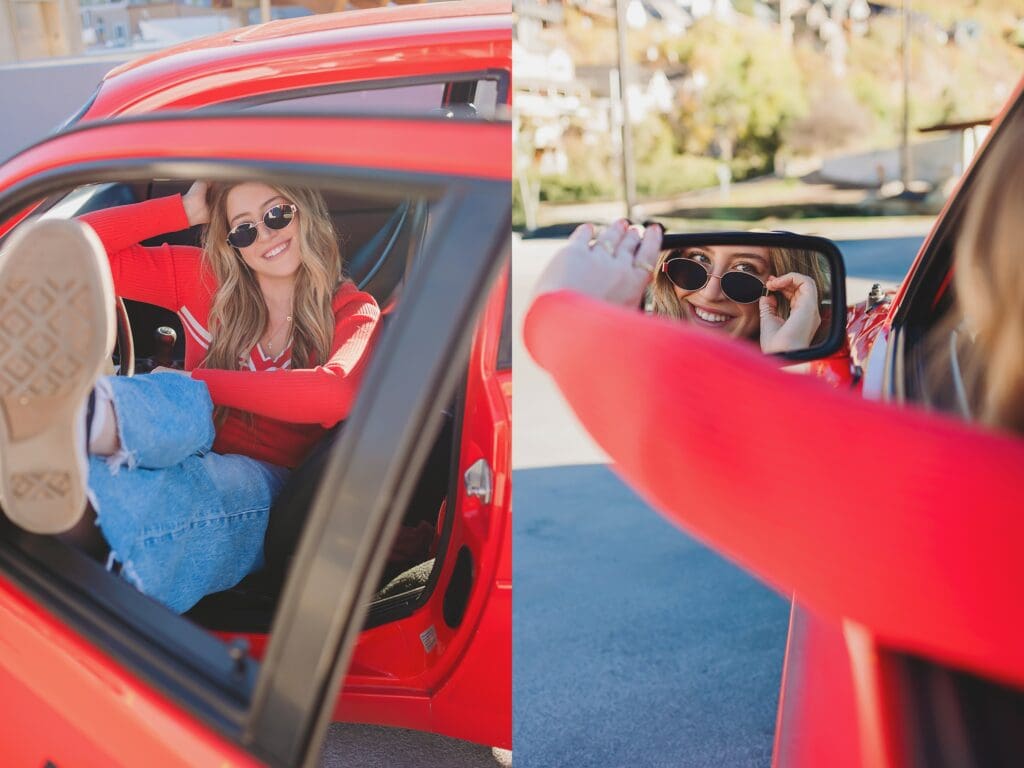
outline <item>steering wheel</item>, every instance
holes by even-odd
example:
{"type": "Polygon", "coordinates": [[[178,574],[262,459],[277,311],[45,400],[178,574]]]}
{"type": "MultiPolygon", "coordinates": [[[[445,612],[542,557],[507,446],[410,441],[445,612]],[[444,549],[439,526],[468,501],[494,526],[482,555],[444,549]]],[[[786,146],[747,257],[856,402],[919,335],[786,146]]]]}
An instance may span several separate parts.
{"type": "Polygon", "coordinates": [[[117,370],[117,375],[124,376],[133,376],[135,372],[135,361],[134,346],[130,319],[122,297],[118,296],[115,302],[116,334],[116,348],[118,352],[119,364],[117,370]]]}

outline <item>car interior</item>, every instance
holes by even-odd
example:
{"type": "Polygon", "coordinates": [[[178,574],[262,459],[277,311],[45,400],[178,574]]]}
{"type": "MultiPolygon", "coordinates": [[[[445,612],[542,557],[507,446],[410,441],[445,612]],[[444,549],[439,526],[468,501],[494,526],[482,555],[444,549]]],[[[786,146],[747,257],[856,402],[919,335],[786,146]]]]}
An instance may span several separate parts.
{"type": "Polygon", "coordinates": [[[916,291],[906,303],[906,320],[901,324],[906,352],[894,381],[901,389],[901,397],[921,404],[930,409],[953,415],[969,421],[974,418],[974,408],[971,404],[964,372],[973,347],[973,338],[956,302],[953,278],[954,245],[960,230],[962,217],[962,204],[953,209],[932,243],[928,263],[921,268],[916,291]]]}
{"type": "MultiPolygon", "coordinates": [[[[451,527],[451,517],[445,514],[447,499],[457,473],[458,453],[456,415],[462,400],[461,388],[443,413],[443,426],[431,447],[368,612],[367,626],[375,626],[406,616],[426,601],[439,574],[451,527]]],[[[402,287],[421,249],[428,227],[429,201],[412,198],[386,200],[330,190],[322,190],[339,239],[346,276],[375,298],[382,310],[382,328],[386,328],[399,303],[402,287]]],[[[332,446],[344,427],[344,421],[329,431],[293,472],[271,510],[265,542],[265,567],[229,590],[206,597],[184,615],[208,630],[231,632],[268,632],[285,579],[332,446]]],[[[134,375],[143,375],[159,364],[182,368],[184,357],[184,332],[177,314],[149,304],[124,300],[119,338],[113,361],[115,366],[132,365],[134,375]],[[130,330],[130,340],[121,339],[130,330]]],[[[146,182],[108,183],[85,186],[47,201],[45,217],[71,217],[95,210],[186,192],[192,181],[154,180],[146,182]]],[[[147,240],[142,245],[179,244],[200,245],[200,226],[147,240]]],[[[4,525],[0,535],[19,537],[31,535],[4,525]]]]}

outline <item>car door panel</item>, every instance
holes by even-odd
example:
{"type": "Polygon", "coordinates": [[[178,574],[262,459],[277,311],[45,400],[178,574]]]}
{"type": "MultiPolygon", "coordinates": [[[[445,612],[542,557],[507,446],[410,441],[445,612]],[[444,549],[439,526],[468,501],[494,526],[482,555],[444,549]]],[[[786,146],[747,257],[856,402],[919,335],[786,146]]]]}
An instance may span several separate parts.
{"type": "Polygon", "coordinates": [[[41,608],[39,604],[7,579],[0,578],[0,621],[3,651],[0,666],[0,724],[5,765],[43,765],[47,760],[58,766],[106,766],[117,765],[186,766],[220,764],[226,760],[240,768],[260,765],[237,746],[198,724],[193,716],[170,703],[164,693],[154,688],[86,641],[59,618],[41,608]]]}
{"type": "Polygon", "coordinates": [[[499,355],[504,321],[507,312],[509,271],[496,284],[477,333],[469,363],[470,376],[467,391],[467,415],[465,421],[460,479],[478,462],[486,462],[492,476],[489,498],[469,493],[464,480],[459,483],[459,501],[466,530],[466,544],[474,553],[472,591],[457,633],[462,633],[461,644],[453,649],[461,660],[439,684],[433,700],[433,717],[440,732],[486,744],[511,748],[511,690],[497,698],[504,706],[494,705],[494,692],[501,691],[512,680],[511,469],[511,366],[504,367],[499,355]]]}
{"type": "Polygon", "coordinates": [[[775,768],[815,768],[826,764],[834,768],[861,768],[864,764],[862,759],[856,694],[848,649],[841,625],[837,622],[818,616],[795,601],[792,605],[779,700],[773,759],[775,768]]]}
{"type": "Polygon", "coordinates": [[[335,717],[342,720],[365,719],[372,714],[372,722],[424,729],[483,744],[511,747],[511,692],[495,694],[506,689],[511,679],[511,539],[510,510],[511,368],[498,362],[508,290],[509,275],[507,270],[494,286],[475,333],[469,360],[455,503],[445,514],[454,516],[447,559],[429,603],[408,619],[367,630],[360,637],[335,717]],[[458,625],[452,626],[445,608],[462,547],[471,555],[472,573],[468,599],[458,625]],[[487,462],[493,474],[492,497],[486,501],[466,493],[464,474],[480,460],[487,462]],[[393,691],[405,691],[405,706],[392,709],[386,704],[393,691]],[[406,660],[401,673],[386,661],[394,655],[406,660]],[[387,677],[380,674],[381,669],[390,669],[387,677]]]}

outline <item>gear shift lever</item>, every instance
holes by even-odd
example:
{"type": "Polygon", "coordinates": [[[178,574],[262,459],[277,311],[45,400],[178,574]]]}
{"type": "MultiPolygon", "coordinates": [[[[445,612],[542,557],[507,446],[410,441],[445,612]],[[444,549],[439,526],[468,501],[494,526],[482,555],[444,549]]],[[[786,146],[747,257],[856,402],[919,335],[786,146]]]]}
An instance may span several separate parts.
{"type": "Polygon", "coordinates": [[[177,338],[176,332],[173,328],[166,326],[159,326],[154,333],[154,351],[152,359],[152,364],[154,368],[159,366],[168,367],[176,367],[173,358],[173,351],[177,338]]]}

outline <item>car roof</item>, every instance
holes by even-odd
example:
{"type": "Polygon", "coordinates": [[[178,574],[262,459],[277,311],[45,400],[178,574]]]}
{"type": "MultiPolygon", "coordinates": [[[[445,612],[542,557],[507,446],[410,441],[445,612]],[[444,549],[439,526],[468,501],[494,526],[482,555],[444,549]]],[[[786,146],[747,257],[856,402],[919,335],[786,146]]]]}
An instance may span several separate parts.
{"type": "Polygon", "coordinates": [[[511,68],[511,6],[507,0],[483,0],[472,2],[431,3],[352,11],[279,20],[217,34],[174,46],[126,63],[108,72],[83,120],[172,109],[190,109],[246,97],[306,87],[372,80],[421,77],[449,73],[511,68]]]}

